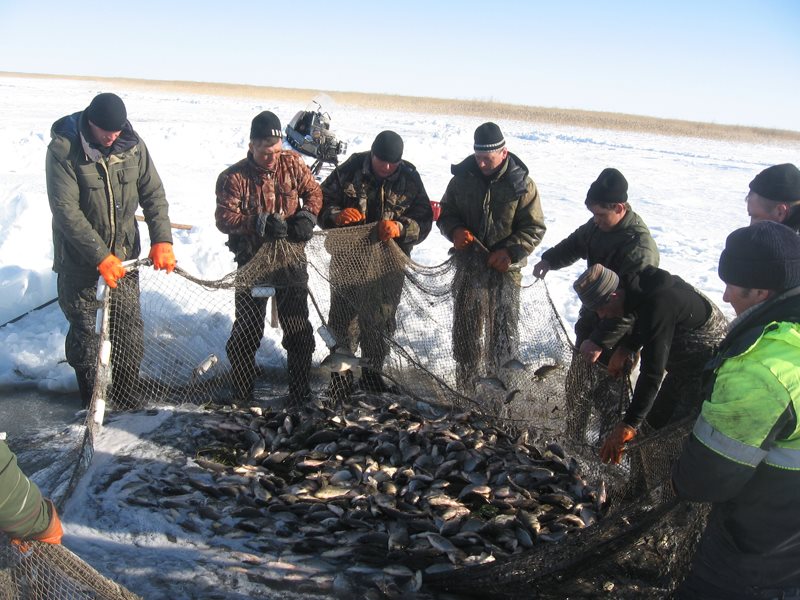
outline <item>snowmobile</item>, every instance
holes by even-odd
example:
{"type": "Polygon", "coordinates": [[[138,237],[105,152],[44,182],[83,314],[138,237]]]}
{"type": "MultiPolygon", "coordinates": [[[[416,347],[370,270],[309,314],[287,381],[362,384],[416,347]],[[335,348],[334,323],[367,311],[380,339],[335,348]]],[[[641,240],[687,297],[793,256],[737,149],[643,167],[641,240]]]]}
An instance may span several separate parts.
{"type": "Polygon", "coordinates": [[[286,138],[292,148],[299,152],[315,159],[310,168],[315,177],[319,175],[325,162],[335,166],[338,164],[338,155],[346,153],[347,143],[339,141],[330,129],[330,117],[328,113],[322,111],[322,105],[315,99],[311,107],[298,112],[292,119],[286,127],[286,138]]]}

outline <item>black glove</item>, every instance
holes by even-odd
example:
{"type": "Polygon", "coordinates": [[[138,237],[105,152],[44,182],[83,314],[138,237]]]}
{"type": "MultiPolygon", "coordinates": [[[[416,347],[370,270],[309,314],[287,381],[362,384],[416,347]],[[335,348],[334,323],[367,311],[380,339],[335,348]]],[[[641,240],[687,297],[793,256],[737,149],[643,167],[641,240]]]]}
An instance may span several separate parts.
{"type": "Polygon", "coordinates": [[[258,234],[263,238],[275,240],[279,239],[283,239],[287,237],[287,225],[282,216],[278,213],[266,214],[268,213],[260,213],[257,218],[256,229],[258,234]]]}
{"type": "Polygon", "coordinates": [[[287,219],[286,224],[288,232],[288,239],[293,242],[305,242],[309,240],[313,237],[313,232],[316,222],[316,218],[313,214],[306,210],[301,209],[287,219]]]}

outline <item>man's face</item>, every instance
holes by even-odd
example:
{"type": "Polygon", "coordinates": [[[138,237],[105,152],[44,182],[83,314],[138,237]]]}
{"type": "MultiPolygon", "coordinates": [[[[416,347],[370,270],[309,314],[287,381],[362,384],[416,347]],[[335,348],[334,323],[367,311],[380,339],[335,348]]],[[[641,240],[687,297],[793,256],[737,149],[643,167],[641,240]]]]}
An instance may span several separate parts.
{"type": "Polygon", "coordinates": [[[386,179],[396,172],[399,166],[400,162],[388,162],[382,160],[373,154],[371,154],[371,169],[374,175],[375,175],[380,179],[386,179]]]}
{"type": "Polygon", "coordinates": [[[614,229],[624,217],[626,212],[624,204],[614,203],[611,208],[605,208],[598,205],[591,205],[587,208],[593,215],[594,222],[601,231],[608,232],[614,229]]]}
{"type": "Polygon", "coordinates": [[[89,120],[88,122],[90,133],[95,143],[107,148],[112,146],[115,141],[120,135],[122,131],[108,131],[101,128],[96,125],[89,120]]]}
{"type": "Polygon", "coordinates": [[[253,157],[254,162],[261,168],[271,171],[275,171],[277,164],[279,155],[282,149],[282,140],[279,139],[274,143],[269,140],[250,140],[249,149],[253,157]]]}
{"type": "Polygon", "coordinates": [[[769,200],[752,191],[746,196],[746,203],[751,225],[760,221],[771,221],[780,223],[784,221],[789,212],[789,207],[786,203],[774,202],[769,200]]]}
{"type": "Polygon", "coordinates": [[[607,319],[620,318],[624,316],[624,293],[622,289],[619,289],[611,294],[608,301],[603,305],[594,310],[601,319],[607,319]]]}
{"type": "Polygon", "coordinates": [[[757,289],[745,288],[731,284],[727,284],[723,296],[723,300],[732,306],[737,316],[741,314],[748,309],[768,299],[770,295],[769,291],[757,289]]]}
{"type": "Polygon", "coordinates": [[[476,162],[481,172],[485,176],[489,176],[498,171],[504,162],[508,154],[508,149],[506,147],[490,152],[475,152],[474,155],[476,162]]]}

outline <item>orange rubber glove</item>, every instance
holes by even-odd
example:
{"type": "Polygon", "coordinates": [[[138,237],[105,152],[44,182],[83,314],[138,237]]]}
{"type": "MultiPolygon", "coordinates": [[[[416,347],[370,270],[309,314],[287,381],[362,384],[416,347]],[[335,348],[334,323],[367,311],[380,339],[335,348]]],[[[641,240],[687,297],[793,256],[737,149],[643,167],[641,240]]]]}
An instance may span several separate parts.
{"type": "Polygon", "coordinates": [[[606,439],[603,444],[600,451],[600,457],[603,463],[608,463],[619,464],[625,451],[625,447],[626,443],[634,439],[636,435],[636,429],[622,422],[620,422],[606,439]]]}
{"type": "MultiPolygon", "coordinates": [[[[53,544],[57,545],[61,544],[63,533],[62,525],[54,505],[49,499],[44,499],[50,509],[51,519],[46,529],[40,533],[29,537],[28,540],[36,540],[45,543],[53,544]]],[[[30,545],[26,540],[16,539],[12,539],[11,543],[17,547],[21,553],[27,553],[30,549],[30,545]]]]}
{"type": "Polygon", "coordinates": [[[488,258],[487,263],[488,266],[502,273],[507,272],[512,262],[511,256],[507,249],[502,248],[491,252],[488,258]]]}
{"type": "Polygon", "coordinates": [[[49,526],[42,532],[32,537],[32,539],[51,544],[60,544],[62,539],[63,533],[62,525],[55,506],[49,499],[45,499],[50,508],[51,514],[51,520],[49,526]]]}
{"type": "Polygon", "coordinates": [[[336,215],[334,219],[337,226],[343,226],[358,223],[365,219],[365,215],[357,209],[352,207],[344,208],[339,214],[336,215]]]}
{"type": "Polygon", "coordinates": [[[474,237],[472,233],[464,227],[459,227],[453,230],[453,239],[454,247],[458,250],[463,250],[474,241],[474,237]]]}
{"type": "Polygon", "coordinates": [[[401,234],[401,227],[400,223],[392,220],[380,220],[377,227],[378,236],[381,241],[386,241],[393,238],[399,238],[401,234]]]}
{"type": "Polygon", "coordinates": [[[98,270],[108,286],[113,289],[117,287],[118,280],[125,276],[126,272],[120,260],[114,254],[110,254],[100,262],[98,266],[98,270]]]}
{"type": "Polygon", "coordinates": [[[150,250],[149,257],[153,262],[154,269],[159,270],[166,270],[168,274],[173,271],[176,265],[176,260],[173,251],[173,244],[166,242],[160,242],[152,245],[150,250]]]}

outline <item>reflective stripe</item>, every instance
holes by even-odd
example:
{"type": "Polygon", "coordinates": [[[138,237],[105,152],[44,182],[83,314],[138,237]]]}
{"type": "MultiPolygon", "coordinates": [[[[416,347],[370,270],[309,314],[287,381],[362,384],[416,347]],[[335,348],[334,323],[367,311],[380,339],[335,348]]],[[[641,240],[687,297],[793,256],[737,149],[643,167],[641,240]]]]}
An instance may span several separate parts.
{"type": "Polygon", "coordinates": [[[697,439],[712,450],[733,461],[750,466],[755,467],[769,454],[762,449],[748,445],[727,436],[713,427],[700,415],[693,428],[693,432],[697,439]]]}
{"type": "Polygon", "coordinates": [[[793,470],[800,470],[800,450],[784,448],[773,447],[769,452],[764,462],[771,466],[793,470]]]}

